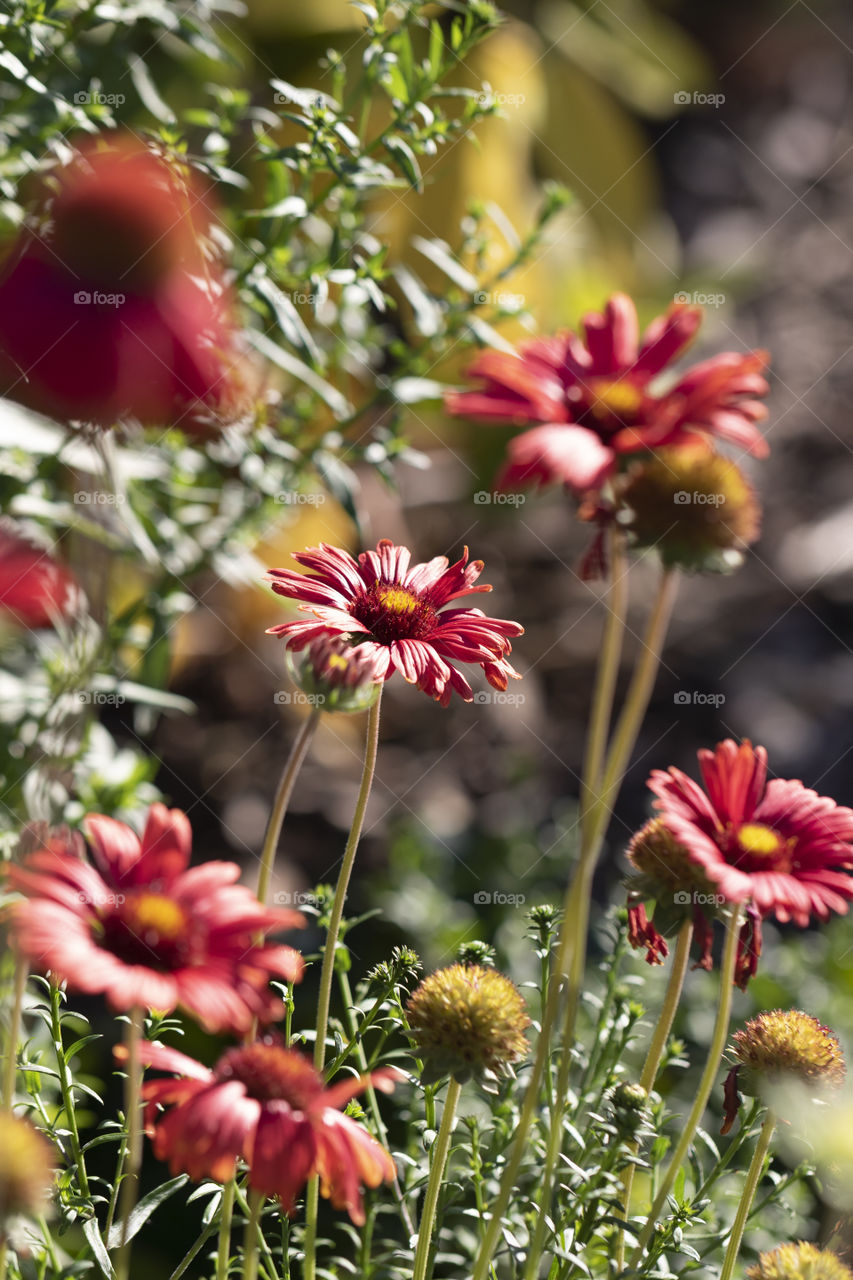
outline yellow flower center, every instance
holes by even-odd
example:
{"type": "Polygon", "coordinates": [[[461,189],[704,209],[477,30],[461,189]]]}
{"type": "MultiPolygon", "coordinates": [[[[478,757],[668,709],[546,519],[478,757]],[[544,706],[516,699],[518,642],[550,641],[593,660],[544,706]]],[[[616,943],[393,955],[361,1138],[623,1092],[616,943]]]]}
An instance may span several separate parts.
{"type": "Polygon", "coordinates": [[[326,665],[329,670],[340,670],[346,672],[349,665],[347,660],[342,655],[333,653],[329,655],[326,661],[326,665]]]}
{"type": "Polygon", "coordinates": [[[418,608],[420,603],[416,597],[402,587],[392,586],[380,588],[378,595],[379,600],[383,607],[391,612],[398,614],[412,613],[418,608]]]}
{"type": "Polygon", "coordinates": [[[145,941],[153,943],[160,941],[173,941],[180,937],[186,929],[187,921],[185,913],[178,903],[164,895],[143,893],[129,900],[125,905],[122,913],[126,923],[145,941]]]}
{"type": "Polygon", "coordinates": [[[743,851],[753,856],[761,857],[765,856],[769,857],[779,852],[782,845],[782,839],[776,832],[762,824],[748,823],[742,825],[738,830],[738,843],[743,851]]]}
{"type": "Polygon", "coordinates": [[[625,425],[631,424],[643,400],[643,391],[625,379],[617,380],[596,379],[590,383],[590,410],[595,418],[600,421],[615,419],[625,425]]]}

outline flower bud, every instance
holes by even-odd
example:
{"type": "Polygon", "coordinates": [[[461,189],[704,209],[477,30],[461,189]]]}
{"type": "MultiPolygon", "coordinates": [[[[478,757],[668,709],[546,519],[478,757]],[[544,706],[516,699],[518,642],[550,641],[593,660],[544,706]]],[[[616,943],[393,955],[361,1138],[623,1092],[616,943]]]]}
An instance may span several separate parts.
{"type": "Polygon", "coordinates": [[[798,1010],[763,1012],[748,1022],[743,1029],[735,1033],[733,1051],[738,1061],[730,1072],[725,1084],[726,1111],[723,1132],[729,1132],[739,1107],[739,1094],[762,1098],[773,1085],[795,1080],[818,1092],[840,1087],[847,1075],[843,1052],[836,1035],[816,1019],[798,1010]]]}
{"type": "Polygon", "coordinates": [[[23,1214],[33,1215],[41,1212],[53,1181],[54,1165],[52,1148],[27,1120],[8,1113],[0,1115],[0,1237],[3,1232],[3,1226],[9,1218],[23,1214]]]}
{"type": "Polygon", "coordinates": [[[325,710],[355,713],[366,710],[377,700],[382,684],[376,681],[372,663],[358,645],[353,645],[341,636],[323,636],[312,642],[304,651],[297,653],[287,648],[286,658],[291,677],[311,702],[325,710]]]}
{"type": "Polygon", "coordinates": [[[456,964],[432,974],[415,990],[407,1005],[410,1034],[419,1057],[424,1060],[423,1084],[432,1084],[450,1075],[461,1084],[473,1077],[481,1082],[502,1075],[512,1074],[512,1065],[526,1055],[529,1045],[524,1033],[530,1023],[523,998],[510,980],[496,970],[475,965],[456,964]]]}
{"type": "Polygon", "coordinates": [[[740,565],[744,548],[757,538],[760,526],[760,508],[754,491],[737,464],[700,442],[662,449],[636,465],[628,472],[620,493],[618,519],[638,547],[653,547],[666,565],[704,572],[728,572],[740,565]]]}
{"type": "Polygon", "coordinates": [[[853,1272],[833,1251],[821,1249],[812,1242],[784,1243],[773,1251],[761,1253],[757,1264],[746,1269],[747,1280],[853,1280],[853,1272]]]}

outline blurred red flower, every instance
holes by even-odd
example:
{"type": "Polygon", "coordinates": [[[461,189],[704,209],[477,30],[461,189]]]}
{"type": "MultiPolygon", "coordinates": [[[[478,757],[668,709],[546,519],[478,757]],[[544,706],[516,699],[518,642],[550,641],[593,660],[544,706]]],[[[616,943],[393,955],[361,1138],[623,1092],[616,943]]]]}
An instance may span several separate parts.
{"type": "Polygon", "coordinates": [[[49,627],[58,618],[65,618],[73,609],[80,590],[71,571],[57,563],[50,555],[5,523],[0,523],[0,610],[13,616],[16,621],[31,628],[49,627]]]}
{"type": "Polygon", "coordinates": [[[778,920],[806,926],[814,915],[825,921],[832,911],[845,914],[853,889],[853,821],[853,811],[805,787],[799,780],[767,779],[767,751],[746,741],[738,745],[729,738],[712,750],[701,750],[698,755],[705,790],[677,768],[654,772],[647,783],[656,796],[659,816],[707,879],[729,902],[750,902],[761,916],[775,915],[778,920]]]}
{"type": "Polygon", "coordinates": [[[79,843],[51,841],[5,872],[9,885],[27,896],[12,907],[13,944],[42,972],[49,971],[78,991],[104,994],[115,1009],[126,1011],[137,1006],[169,1013],[180,1005],[211,1031],[247,1032],[256,1017],[267,1022],[283,1015],[283,1004],[269,992],[269,979],[299,980],[303,966],[301,955],[288,946],[265,944],[267,934],[303,924],[298,912],[263,907],[247,887],[235,884],[241,872],[236,864],[214,860],[189,869],[191,830],[186,814],[157,803],[151,808],[141,840],[128,826],[108,817],[89,814],[84,823],[96,868],[77,856],[79,843]]]}
{"type": "Polygon", "coordinates": [[[769,449],[754,424],[766,416],[766,409],[755,397],[766,395],[768,387],[762,373],[768,358],[766,352],[724,353],[693,366],[669,390],[652,389],[657,378],[681,355],[701,323],[701,309],[676,302],[650,325],[640,340],[635,305],[627,295],[617,293],[609,299],[603,314],[591,313],[583,317],[584,338],[570,331],[522,344],[517,355],[488,349],[479,355],[468,370],[469,376],[483,380],[482,389],[447,393],[445,406],[453,414],[489,422],[515,424],[539,423],[510,441],[507,460],[498,482],[503,486],[563,484],[580,493],[598,489],[617,468],[622,456],[687,442],[698,434],[732,442],[756,456],[765,456],[769,449]]]}
{"type": "Polygon", "coordinates": [[[444,556],[410,567],[411,551],[384,538],[374,551],[362,552],[356,561],[348,552],[325,544],[294,555],[296,561],[313,572],[308,575],[285,569],[269,569],[267,577],[276,593],[297,600],[302,611],[312,614],[314,620],[281,624],[270,628],[267,633],[284,637],[291,649],[300,650],[321,637],[344,636],[357,647],[364,666],[369,664],[374,681],[385,681],[399,668],[404,678],[446,706],[454,689],[466,702],[473,699],[472,687],[449,659],[478,664],[493,687],[505,691],[509,677],[519,678],[507,659],[511,649],[510,637],[524,633],[517,622],[489,618],[477,609],[461,608],[442,611],[448,602],[471,594],[491,591],[490,585],[473,585],[483,570],[483,561],[468,562],[468,548],[452,567],[444,556]]]}
{"type": "Polygon", "coordinates": [[[374,1087],[389,1092],[399,1075],[392,1067],[326,1087],[308,1058],[268,1038],[226,1052],[211,1071],[193,1059],[160,1043],[142,1042],[142,1063],[174,1074],[179,1078],[147,1082],[141,1094],[148,1102],[147,1116],[157,1158],[168,1160],[173,1173],[186,1172],[194,1179],[209,1177],[224,1183],[233,1176],[239,1157],[249,1164],[249,1186],[266,1196],[278,1198],[286,1212],[291,1212],[297,1194],[309,1179],[319,1174],[321,1191],[337,1209],[346,1209],[357,1226],[365,1222],[360,1186],[376,1187],[396,1174],[392,1157],[362,1126],[339,1111],[341,1105],[372,1083],[374,1087]],[[153,1126],[157,1104],[173,1105],[173,1110],[153,1126]]]}
{"type": "Polygon", "coordinates": [[[10,252],[0,278],[0,392],[61,420],[86,420],[107,428],[127,415],[147,424],[196,430],[206,411],[226,411],[237,392],[229,302],[217,266],[206,254],[203,242],[212,216],[194,179],[133,138],[109,135],[85,145],[53,177],[54,194],[45,198],[40,226],[30,225],[10,252]]]}

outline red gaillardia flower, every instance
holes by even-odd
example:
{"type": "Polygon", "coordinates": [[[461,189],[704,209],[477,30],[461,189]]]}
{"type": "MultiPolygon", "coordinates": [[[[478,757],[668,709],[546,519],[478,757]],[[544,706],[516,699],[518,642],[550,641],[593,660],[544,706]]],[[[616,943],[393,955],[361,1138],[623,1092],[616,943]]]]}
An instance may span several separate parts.
{"type": "Polygon", "coordinates": [[[256,1017],[266,1022],[282,1016],[283,1006],[268,989],[271,976],[293,982],[302,976],[302,956],[290,947],[261,942],[269,933],[302,925],[298,912],[263,907],[248,888],[235,883],[241,872],[236,864],[214,860],[189,869],[192,830],[185,814],[156,803],[151,809],[141,840],[128,826],[105,816],[89,814],[84,823],[96,867],[77,856],[82,842],[54,840],[5,871],[9,885],[27,896],[12,907],[13,944],[36,966],[88,994],[104,993],[114,1009],[127,1011],[136,1005],[168,1013],[180,1005],[211,1031],[247,1032],[256,1017]]]}
{"type": "Polygon", "coordinates": [[[392,1157],[362,1126],[339,1110],[341,1105],[371,1084],[388,1093],[401,1075],[392,1067],[326,1087],[308,1058],[268,1037],[248,1045],[228,1050],[211,1070],[178,1051],[158,1043],[142,1042],[141,1053],[143,1064],[174,1073],[177,1079],[150,1081],[143,1086],[142,1097],[148,1101],[147,1120],[157,1158],[169,1161],[172,1173],[185,1172],[197,1180],[207,1177],[225,1183],[233,1177],[238,1159],[247,1161],[249,1186],[266,1196],[278,1198],[286,1212],[291,1212],[296,1196],[309,1179],[319,1174],[321,1191],[337,1209],[346,1209],[355,1224],[365,1223],[360,1186],[375,1187],[396,1176],[392,1157]],[[173,1109],[154,1126],[157,1104],[173,1105],[173,1109]]]}
{"type": "Polygon", "coordinates": [[[471,594],[491,591],[489,584],[474,585],[483,568],[483,561],[468,562],[468,551],[452,566],[444,556],[410,567],[411,551],[383,538],[375,551],[365,551],[355,560],[348,552],[325,544],[292,556],[312,573],[304,574],[285,569],[271,569],[266,576],[277,594],[297,600],[302,611],[313,615],[313,620],[287,623],[270,628],[268,633],[284,637],[290,649],[300,650],[323,636],[344,636],[369,659],[375,681],[386,681],[398,668],[404,678],[446,706],[454,689],[466,701],[473,700],[473,690],[452,661],[479,664],[491,686],[505,691],[509,677],[520,678],[506,659],[511,651],[510,638],[524,633],[517,622],[489,618],[476,608],[443,609],[449,602],[471,594]]]}
{"type": "Polygon", "coordinates": [[[618,292],[609,299],[603,314],[591,313],[583,317],[584,339],[571,331],[523,343],[517,355],[491,350],[479,354],[467,372],[484,383],[481,389],[448,393],[445,406],[453,414],[494,423],[537,424],[512,440],[499,482],[504,486],[563,484],[580,494],[597,489],[616,471],[622,458],[666,446],[684,444],[699,435],[729,441],[760,457],[769,451],[755,424],[767,415],[765,407],[756,399],[769,390],[762,373],[768,358],[766,352],[723,353],[693,366],[670,388],[661,390],[655,381],[686,347],[701,323],[701,309],[677,302],[651,324],[640,340],[635,305],[629,297],[618,292]]]}
{"type": "Polygon", "coordinates": [[[213,221],[207,205],[187,173],[132,137],[111,134],[85,144],[68,164],[51,175],[52,195],[45,193],[39,226],[32,222],[13,248],[0,275],[0,392],[61,420],[86,420],[107,428],[126,415],[148,424],[198,429],[198,414],[214,410],[226,414],[237,391],[230,306],[217,264],[202,244],[213,221]]]}
{"type": "Polygon", "coordinates": [[[826,920],[832,911],[846,913],[848,900],[853,897],[853,847],[853,811],[805,787],[800,781],[774,779],[768,782],[766,749],[727,739],[712,750],[701,750],[698,755],[705,791],[680,770],[654,771],[647,784],[657,797],[656,808],[661,819],[709,884],[729,902],[750,902],[763,917],[774,914],[778,920],[806,926],[813,916],[826,920]]]}
{"type": "Polygon", "coordinates": [[[68,617],[79,595],[79,588],[73,574],[54,560],[49,554],[28,540],[5,521],[0,526],[0,611],[12,616],[16,622],[32,628],[49,627],[56,619],[68,617]]]}

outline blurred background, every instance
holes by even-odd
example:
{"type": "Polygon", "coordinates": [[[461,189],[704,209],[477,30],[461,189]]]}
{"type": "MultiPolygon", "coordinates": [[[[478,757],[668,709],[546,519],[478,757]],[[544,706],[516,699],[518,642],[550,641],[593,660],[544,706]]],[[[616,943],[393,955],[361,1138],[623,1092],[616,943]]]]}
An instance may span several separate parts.
{"type": "MultiPolygon", "coordinates": [[[[503,112],[424,167],[426,195],[389,200],[375,209],[375,233],[402,258],[413,233],[455,238],[472,200],[523,232],[549,179],[568,185],[575,200],[553,223],[544,251],[505,286],[542,332],[571,325],[616,288],[633,294],[646,322],[679,295],[706,304],[706,320],[691,357],[763,346],[772,352],[768,461],[749,467],[764,503],[763,535],[735,576],[684,580],[656,692],[611,830],[595,893],[600,908],[620,899],[624,846],[648,813],[648,771],[673,764],[695,773],[695,750],[731,734],[766,744],[774,774],[797,778],[844,803],[853,802],[853,423],[853,226],[853,10],[843,1],[595,0],[528,3],[504,5],[509,20],[472,58],[471,81],[487,80],[503,112]]],[[[449,962],[462,941],[489,940],[519,980],[532,975],[535,961],[523,938],[530,905],[559,900],[574,857],[573,829],[585,721],[602,619],[597,587],[580,582],[576,568],[590,535],[562,494],[528,495],[520,505],[499,504],[490,490],[506,437],[500,429],[449,422],[437,411],[411,415],[408,434],[429,465],[399,469],[396,490],[365,471],[359,502],[365,542],[390,536],[424,560],[470,547],[495,589],[487,609],[527,628],[515,651],[522,679],[516,702],[437,705],[396,678],[386,691],[377,779],[351,897],[351,913],[378,908],[381,914],[348,936],[363,972],[403,940],[418,948],[427,968],[449,962]]],[[[197,704],[197,715],[164,717],[155,735],[159,788],[191,816],[199,855],[238,858],[253,876],[274,786],[304,709],[275,699],[288,684],[282,646],[263,631],[290,614],[265,588],[237,590],[211,581],[181,630],[171,687],[197,704]]],[[[273,892],[294,896],[335,878],[359,778],[363,721],[358,717],[324,717],[286,821],[273,892]]],[[[853,925],[840,918],[827,928],[780,941],[772,925],[759,978],[735,1002],[738,1023],[759,1007],[799,1003],[853,1041],[853,925]]],[[[323,89],[317,64],[331,44],[357,55],[361,17],[345,0],[252,0],[237,30],[259,87],[272,76],[323,89]]],[[[290,552],[322,540],[359,550],[352,523],[330,498],[318,492],[314,501],[286,509],[257,552],[266,565],[288,566],[290,552]]],[[[683,1031],[704,1040],[715,979],[699,972],[691,978],[683,1031]]],[[[637,634],[655,582],[656,564],[640,560],[632,577],[631,629],[637,634]]],[[[630,967],[652,1004],[662,975],[637,960],[630,967]]],[[[311,975],[297,995],[297,1024],[313,1021],[311,975]]],[[[501,326],[513,342],[535,326],[522,316],[501,326]]],[[[430,375],[453,384],[463,373],[452,359],[430,375]]]]}

